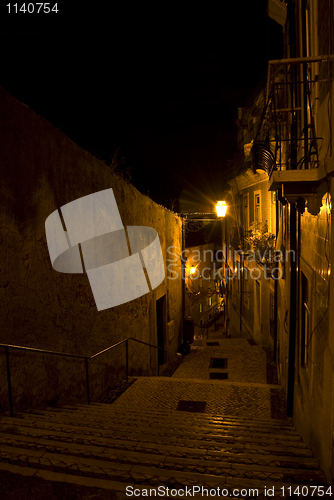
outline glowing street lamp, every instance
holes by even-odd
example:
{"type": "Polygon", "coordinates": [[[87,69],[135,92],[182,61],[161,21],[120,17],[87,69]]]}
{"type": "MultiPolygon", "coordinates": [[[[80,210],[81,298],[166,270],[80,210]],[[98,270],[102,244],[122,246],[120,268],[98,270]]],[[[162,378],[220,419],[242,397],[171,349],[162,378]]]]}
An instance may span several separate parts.
{"type": "Polygon", "coordinates": [[[225,201],[218,201],[216,205],[216,210],[218,218],[219,217],[225,217],[227,209],[227,205],[225,201]]]}
{"type": "Polygon", "coordinates": [[[190,275],[191,275],[195,274],[196,270],[196,267],[195,266],[191,266],[190,271],[190,275]]]}

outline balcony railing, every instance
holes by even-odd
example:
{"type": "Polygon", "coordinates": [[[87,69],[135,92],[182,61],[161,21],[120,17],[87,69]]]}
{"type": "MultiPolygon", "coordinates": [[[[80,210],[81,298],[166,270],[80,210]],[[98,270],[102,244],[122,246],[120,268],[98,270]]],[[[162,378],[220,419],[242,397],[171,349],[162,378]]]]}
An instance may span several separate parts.
{"type": "Polygon", "coordinates": [[[323,138],[317,135],[317,116],[319,103],[332,83],[332,68],[334,55],[324,55],[326,56],[305,57],[270,61],[268,68],[267,91],[267,102],[255,140],[252,151],[256,169],[265,170],[270,177],[273,170],[291,170],[317,168],[319,164],[319,147],[323,138]]]}

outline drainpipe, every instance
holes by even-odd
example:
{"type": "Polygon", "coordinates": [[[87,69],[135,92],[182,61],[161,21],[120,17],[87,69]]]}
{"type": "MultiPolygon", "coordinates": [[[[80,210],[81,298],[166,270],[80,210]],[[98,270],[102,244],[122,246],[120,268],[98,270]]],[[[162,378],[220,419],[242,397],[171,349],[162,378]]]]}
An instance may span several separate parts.
{"type": "Polygon", "coordinates": [[[182,241],[181,262],[181,275],[182,297],[182,310],[181,315],[182,313],[181,322],[181,338],[179,343],[180,345],[183,343],[184,339],[184,332],[185,310],[185,263],[184,259],[185,243],[186,220],[187,219],[182,217],[182,241]]]}
{"type": "MultiPolygon", "coordinates": [[[[277,333],[278,311],[278,275],[274,281],[274,343],[273,360],[277,362],[277,337],[278,337],[277,333]]],[[[276,192],[276,241],[277,241],[279,230],[279,208],[278,193],[278,189],[276,192]]]]}
{"type": "Polygon", "coordinates": [[[277,343],[278,337],[277,332],[278,310],[278,279],[275,279],[274,286],[274,338],[273,361],[277,362],[277,343]]]}
{"type": "MultiPolygon", "coordinates": [[[[296,248],[297,244],[296,231],[296,206],[295,201],[290,201],[290,213],[289,217],[290,221],[290,250],[293,250],[289,254],[290,286],[289,344],[287,398],[287,416],[292,418],[293,412],[294,393],[295,371],[295,355],[296,333],[296,300],[297,288],[296,248]]],[[[297,57],[297,43],[295,29],[297,25],[295,6],[295,2],[288,3],[289,15],[289,27],[290,57],[297,57]]],[[[292,115],[291,134],[291,162],[290,169],[297,169],[297,149],[296,145],[297,133],[296,113],[293,111],[292,115]]],[[[292,65],[291,86],[291,107],[293,108],[298,104],[297,65],[292,65]]]]}
{"type": "Polygon", "coordinates": [[[290,250],[293,251],[289,253],[290,287],[290,307],[289,330],[289,350],[288,373],[287,402],[287,416],[292,418],[293,414],[294,389],[295,375],[295,361],[296,339],[296,323],[297,319],[296,315],[297,309],[297,265],[296,261],[297,249],[297,234],[296,211],[295,201],[290,204],[290,250]]]}
{"type": "Polygon", "coordinates": [[[241,253],[240,256],[240,277],[239,275],[240,283],[240,332],[242,336],[242,325],[243,305],[243,289],[244,269],[244,253],[241,253]]]}

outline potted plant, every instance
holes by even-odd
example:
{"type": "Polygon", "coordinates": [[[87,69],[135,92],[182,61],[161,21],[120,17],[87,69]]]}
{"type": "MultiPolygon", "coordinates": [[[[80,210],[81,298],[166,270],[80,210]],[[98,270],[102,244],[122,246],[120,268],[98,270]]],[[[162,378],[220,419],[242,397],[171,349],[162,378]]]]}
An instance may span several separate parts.
{"type": "Polygon", "coordinates": [[[271,234],[268,229],[268,225],[267,222],[263,223],[262,221],[253,221],[250,225],[247,231],[245,231],[245,235],[244,239],[254,253],[255,259],[258,263],[265,265],[271,263],[274,256],[273,253],[273,244],[275,239],[275,235],[271,234]]]}

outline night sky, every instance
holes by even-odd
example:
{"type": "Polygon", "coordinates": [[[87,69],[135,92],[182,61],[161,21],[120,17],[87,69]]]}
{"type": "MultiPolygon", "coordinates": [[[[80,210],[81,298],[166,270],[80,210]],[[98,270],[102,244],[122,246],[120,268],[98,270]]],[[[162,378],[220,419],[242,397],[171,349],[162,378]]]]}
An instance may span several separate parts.
{"type": "Polygon", "coordinates": [[[252,93],[265,76],[267,60],[282,57],[282,31],[279,25],[266,16],[266,2],[262,0],[248,0],[236,2],[223,2],[220,9],[215,2],[197,9],[194,4],[182,8],[161,3],[155,8],[141,4],[134,8],[129,4],[107,10],[107,2],[96,2],[79,10],[69,12],[65,2],[58,2],[59,13],[47,16],[8,14],[1,6],[1,63],[0,84],[13,95],[50,121],[81,146],[108,163],[116,153],[124,177],[128,179],[143,193],[148,195],[155,201],[175,211],[207,211],[225,189],[224,180],[236,147],[236,128],[237,108],[246,105],[252,93]]]}

